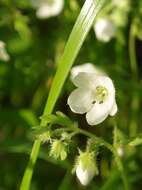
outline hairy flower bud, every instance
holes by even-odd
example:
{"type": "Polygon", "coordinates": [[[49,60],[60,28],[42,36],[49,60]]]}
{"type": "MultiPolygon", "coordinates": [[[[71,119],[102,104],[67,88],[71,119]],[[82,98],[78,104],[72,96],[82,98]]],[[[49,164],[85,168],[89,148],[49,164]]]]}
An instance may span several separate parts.
{"type": "Polygon", "coordinates": [[[116,28],[116,27],[113,22],[105,18],[101,18],[100,20],[99,18],[94,26],[94,28],[96,36],[97,39],[104,42],[108,42],[115,36],[116,28]]]}
{"type": "Polygon", "coordinates": [[[38,134],[38,139],[43,143],[50,141],[51,141],[51,133],[52,132],[48,131],[43,133],[39,135],[38,134]]]}
{"type": "Polygon", "coordinates": [[[79,180],[81,184],[85,186],[89,184],[92,179],[93,179],[94,175],[98,174],[98,171],[94,157],[94,153],[92,152],[80,152],[80,154],[77,160],[76,167],[76,175],[79,180]]]}
{"type": "Polygon", "coordinates": [[[51,156],[55,159],[58,159],[65,160],[67,156],[67,151],[66,144],[60,140],[56,139],[56,141],[55,139],[51,145],[50,156],[51,156]]]}
{"type": "Polygon", "coordinates": [[[4,61],[6,61],[4,62],[9,61],[10,58],[7,52],[5,46],[7,45],[2,41],[0,41],[0,60],[4,61]]]}

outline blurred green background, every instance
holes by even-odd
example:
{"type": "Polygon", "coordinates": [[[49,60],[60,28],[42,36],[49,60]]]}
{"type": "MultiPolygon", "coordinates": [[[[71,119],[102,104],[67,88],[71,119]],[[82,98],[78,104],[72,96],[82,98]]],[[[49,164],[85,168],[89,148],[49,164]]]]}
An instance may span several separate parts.
{"type": "MultiPolygon", "coordinates": [[[[36,11],[29,0],[0,0],[0,41],[4,41],[6,45],[6,49],[10,57],[9,61],[4,61],[0,60],[0,190],[14,190],[18,189],[27,163],[32,146],[34,138],[32,134],[32,127],[38,125],[39,118],[42,114],[47,96],[52,83],[53,77],[58,66],[59,59],[63,52],[65,44],[82,6],[85,1],[69,0],[64,1],[64,7],[60,15],[42,20],[36,17],[36,11]]],[[[142,0],[137,1],[131,0],[129,10],[125,12],[125,19],[120,12],[122,26],[118,26],[115,38],[108,43],[104,43],[96,39],[93,28],[90,32],[75,62],[76,65],[90,62],[102,69],[111,77],[114,82],[116,89],[116,95],[119,111],[116,117],[116,123],[121,132],[122,140],[126,138],[135,136],[141,133],[142,113],[141,105],[142,87],[142,80],[141,76],[142,68],[142,0]],[[131,65],[131,51],[129,46],[130,40],[129,38],[131,27],[134,27],[134,32],[137,63],[137,74],[131,65]]],[[[84,188],[80,185],[75,176],[70,173],[73,166],[75,155],[77,155],[77,146],[85,147],[86,138],[80,136],[75,138],[71,147],[70,153],[67,160],[63,162],[58,162],[49,157],[49,145],[42,146],[38,160],[35,169],[30,190],[78,190],[82,189],[97,190],[122,190],[123,188],[119,173],[115,167],[111,155],[108,150],[102,148],[97,160],[100,172],[99,176],[95,177],[93,181],[88,187],[84,188]]],[[[113,127],[113,119],[109,118],[99,126],[95,127],[89,127],[86,122],[83,116],[79,116],[72,113],[67,105],[67,97],[74,88],[69,77],[65,84],[60,97],[57,103],[55,110],[59,110],[72,117],[74,120],[79,122],[79,126],[97,134],[110,142],[114,141],[112,133],[113,127]]],[[[134,147],[124,147],[123,162],[130,186],[132,190],[140,190],[142,187],[142,145],[134,147]]]]}

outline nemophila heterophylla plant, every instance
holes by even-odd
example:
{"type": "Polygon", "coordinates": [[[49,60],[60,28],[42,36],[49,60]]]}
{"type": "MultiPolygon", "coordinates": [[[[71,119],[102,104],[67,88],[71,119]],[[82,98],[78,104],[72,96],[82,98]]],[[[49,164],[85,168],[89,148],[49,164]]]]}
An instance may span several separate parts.
{"type": "Polygon", "coordinates": [[[106,18],[99,18],[96,22],[94,26],[94,29],[96,36],[97,39],[104,42],[109,42],[115,35],[116,31],[116,27],[112,21],[106,18]]]}
{"type": "Polygon", "coordinates": [[[71,80],[75,77],[81,72],[93,73],[103,75],[105,75],[105,73],[100,69],[93,64],[91,63],[83,63],[85,64],[75,66],[72,68],[70,74],[71,72],[71,80]]]}
{"type": "Polygon", "coordinates": [[[5,62],[9,61],[10,57],[7,52],[6,49],[6,44],[2,41],[0,41],[0,60],[5,61],[5,62]]]}
{"type": "Polygon", "coordinates": [[[59,15],[63,9],[64,5],[64,0],[35,0],[37,1],[32,0],[32,2],[33,6],[37,8],[36,14],[39,19],[44,19],[59,15]]]}
{"type": "Polygon", "coordinates": [[[94,152],[83,152],[79,151],[80,155],[78,157],[76,162],[75,169],[76,175],[79,180],[81,184],[85,186],[88,185],[93,178],[94,176],[98,174],[98,169],[96,163],[96,161],[94,157],[94,152]]]}
{"type": "Polygon", "coordinates": [[[82,114],[86,113],[86,118],[89,125],[96,125],[102,122],[106,119],[108,115],[114,116],[116,114],[117,110],[117,106],[115,98],[115,89],[112,81],[109,77],[101,75],[97,75],[94,73],[90,73],[80,72],[73,80],[74,85],[77,87],[70,95],[67,102],[70,107],[71,110],[75,113],[82,114]]]}

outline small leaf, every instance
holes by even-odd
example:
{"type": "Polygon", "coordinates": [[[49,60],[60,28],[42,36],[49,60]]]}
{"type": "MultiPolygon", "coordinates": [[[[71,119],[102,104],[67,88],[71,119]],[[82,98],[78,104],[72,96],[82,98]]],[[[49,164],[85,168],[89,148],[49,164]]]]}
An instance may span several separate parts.
{"type": "Polygon", "coordinates": [[[130,146],[137,146],[142,144],[142,137],[140,138],[141,137],[136,137],[135,139],[130,142],[129,143],[130,146]]]}
{"type": "Polygon", "coordinates": [[[70,119],[70,118],[66,116],[66,115],[61,112],[56,112],[56,115],[51,114],[45,115],[44,114],[41,118],[44,122],[43,121],[44,125],[45,126],[49,124],[53,125],[55,124],[63,126],[65,126],[69,127],[74,125],[74,124],[70,119]]]}

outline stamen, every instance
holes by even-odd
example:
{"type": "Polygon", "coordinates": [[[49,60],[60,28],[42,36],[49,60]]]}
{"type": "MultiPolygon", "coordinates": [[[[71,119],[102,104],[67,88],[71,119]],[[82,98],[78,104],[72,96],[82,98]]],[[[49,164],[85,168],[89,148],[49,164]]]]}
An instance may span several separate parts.
{"type": "Polygon", "coordinates": [[[99,104],[105,103],[104,102],[106,99],[108,95],[108,91],[106,87],[102,86],[98,86],[96,87],[95,96],[95,100],[98,101],[99,104]]]}
{"type": "Polygon", "coordinates": [[[104,101],[100,101],[99,104],[102,104],[103,102],[104,101]]]}
{"type": "Polygon", "coordinates": [[[93,104],[97,103],[96,102],[95,99],[92,103],[93,104]]]}

